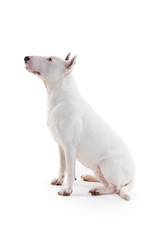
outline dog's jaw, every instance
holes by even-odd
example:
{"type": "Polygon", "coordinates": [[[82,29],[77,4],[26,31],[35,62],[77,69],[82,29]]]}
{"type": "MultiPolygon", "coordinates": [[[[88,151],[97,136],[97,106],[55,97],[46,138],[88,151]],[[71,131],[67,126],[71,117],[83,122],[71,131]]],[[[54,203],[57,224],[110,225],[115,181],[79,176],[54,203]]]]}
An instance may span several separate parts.
{"type": "Polygon", "coordinates": [[[26,68],[27,70],[32,73],[35,74],[41,75],[40,72],[36,71],[34,71],[30,70],[27,66],[26,68]]]}

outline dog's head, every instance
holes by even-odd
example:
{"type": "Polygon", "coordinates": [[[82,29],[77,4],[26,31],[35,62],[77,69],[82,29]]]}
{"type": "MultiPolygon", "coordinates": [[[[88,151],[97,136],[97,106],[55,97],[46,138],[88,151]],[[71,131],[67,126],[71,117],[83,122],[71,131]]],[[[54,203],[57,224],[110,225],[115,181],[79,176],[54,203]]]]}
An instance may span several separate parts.
{"type": "Polygon", "coordinates": [[[49,57],[31,56],[27,56],[24,58],[26,69],[30,72],[36,75],[42,79],[45,83],[46,85],[50,87],[54,87],[58,81],[61,81],[65,76],[70,75],[72,71],[76,61],[76,57],[78,56],[74,56],[71,60],[69,60],[70,54],[70,52],[65,59],[65,60],[55,57],[49,57]]]}

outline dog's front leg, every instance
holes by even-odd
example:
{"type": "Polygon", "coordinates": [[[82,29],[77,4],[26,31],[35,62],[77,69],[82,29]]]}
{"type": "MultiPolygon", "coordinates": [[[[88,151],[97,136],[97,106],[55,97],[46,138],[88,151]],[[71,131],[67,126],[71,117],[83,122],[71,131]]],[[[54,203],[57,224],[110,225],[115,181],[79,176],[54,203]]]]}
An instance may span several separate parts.
{"type": "Polygon", "coordinates": [[[67,180],[66,187],[61,189],[58,193],[60,195],[67,196],[71,194],[72,192],[72,188],[73,182],[75,178],[75,166],[76,156],[75,158],[76,148],[74,146],[70,145],[68,146],[64,149],[66,162],[66,172],[67,180]]]}
{"type": "Polygon", "coordinates": [[[63,149],[59,146],[60,161],[60,165],[59,174],[58,178],[53,179],[51,182],[52,185],[62,185],[64,179],[66,167],[65,154],[63,149]]]}

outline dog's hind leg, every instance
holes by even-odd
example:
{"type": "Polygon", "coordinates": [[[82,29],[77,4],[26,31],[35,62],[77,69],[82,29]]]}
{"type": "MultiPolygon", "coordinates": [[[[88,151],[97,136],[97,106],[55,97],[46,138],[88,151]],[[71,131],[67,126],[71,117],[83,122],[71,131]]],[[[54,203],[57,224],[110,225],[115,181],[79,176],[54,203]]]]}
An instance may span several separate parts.
{"type": "Polygon", "coordinates": [[[97,195],[108,194],[114,194],[119,193],[119,190],[116,186],[112,185],[111,185],[108,187],[94,188],[90,189],[89,192],[90,193],[93,195],[97,195]]]}
{"type": "Polygon", "coordinates": [[[98,182],[100,181],[93,176],[85,174],[86,175],[82,175],[81,178],[84,180],[82,181],[94,182],[98,182]]]}
{"type": "Polygon", "coordinates": [[[99,182],[103,183],[103,184],[108,186],[108,183],[104,177],[100,169],[100,168],[99,164],[95,172],[95,177],[90,175],[82,175],[81,177],[84,181],[93,182],[99,182]]]}
{"type": "MultiPolygon", "coordinates": [[[[108,160],[104,160],[100,162],[99,167],[99,174],[100,172],[103,177],[102,180],[108,181],[109,185],[108,184],[109,189],[102,189],[96,192],[100,194],[117,193],[123,198],[126,200],[130,200],[130,196],[128,195],[128,191],[132,188],[133,182],[131,172],[130,175],[128,174],[129,170],[131,171],[128,166],[127,167],[129,168],[124,168],[124,164],[121,163],[120,159],[112,159],[108,160]]],[[[126,164],[127,165],[127,160],[126,163],[124,158],[123,160],[126,164]]],[[[105,181],[104,184],[106,187],[105,181]]]]}
{"type": "Polygon", "coordinates": [[[93,195],[111,194],[119,193],[119,188],[112,184],[108,182],[106,178],[104,176],[99,165],[98,165],[97,169],[95,173],[96,176],[103,185],[104,183],[104,187],[98,187],[90,189],[89,192],[90,193],[93,195]]]}

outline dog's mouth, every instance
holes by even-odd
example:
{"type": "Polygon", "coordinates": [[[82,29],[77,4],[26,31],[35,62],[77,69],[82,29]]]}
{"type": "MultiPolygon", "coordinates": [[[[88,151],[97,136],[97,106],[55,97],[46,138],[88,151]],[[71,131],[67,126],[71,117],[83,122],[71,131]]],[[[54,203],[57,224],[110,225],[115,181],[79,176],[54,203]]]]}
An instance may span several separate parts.
{"type": "Polygon", "coordinates": [[[32,73],[35,74],[41,75],[40,72],[36,71],[33,71],[26,67],[27,70],[32,73]]]}

